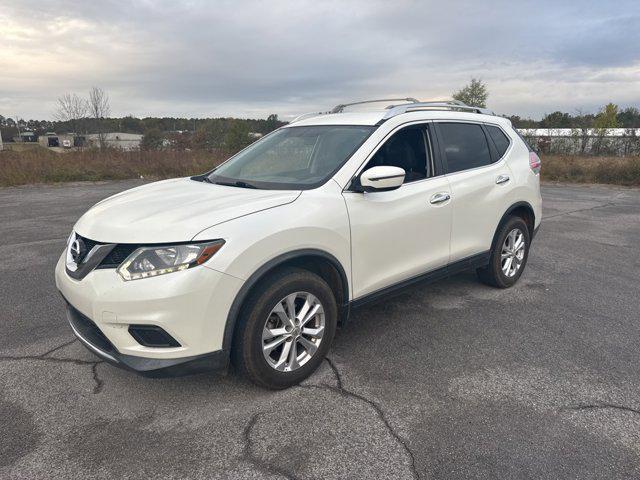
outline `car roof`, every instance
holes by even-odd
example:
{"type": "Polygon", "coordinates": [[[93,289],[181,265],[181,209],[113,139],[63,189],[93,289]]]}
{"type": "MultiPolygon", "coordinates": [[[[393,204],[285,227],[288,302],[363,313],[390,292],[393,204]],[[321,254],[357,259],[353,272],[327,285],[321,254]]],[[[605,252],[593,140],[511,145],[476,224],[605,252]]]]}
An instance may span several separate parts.
{"type": "Polygon", "coordinates": [[[324,114],[320,113],[314,116],[310,116],[290,123],[284,128],[303,126],[336,125],[363,125],[372,126],[377,125],[384,121],[395,120],[407,121],[420,120],[456,120],[482,122],[497,124],[507,127],[511,126],[510,120],[506,118],[494,115],[446,110],[429,110],[413,111],[399,114],[389,118],[385,119],[388,113],[387,109],[381,110],[324,114]]]}

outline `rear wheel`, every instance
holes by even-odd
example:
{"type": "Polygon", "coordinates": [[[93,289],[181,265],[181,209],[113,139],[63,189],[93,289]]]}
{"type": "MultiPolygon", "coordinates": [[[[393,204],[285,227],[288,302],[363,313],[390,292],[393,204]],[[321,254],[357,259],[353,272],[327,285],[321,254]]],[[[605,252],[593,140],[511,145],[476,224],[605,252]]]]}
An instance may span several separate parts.
{"type": "Polygon", "coordinates": [[[232,356],[235,365],[254,383],[267,388],[280,389],[295,385],[310,375],[319,366],[329,349],[334,335],[337,323],[337,306],[332,290],[322,278],[308,271],[295,268],[286,268],[261,281],[249,297],[243,307],[239,325],[235,335],[232,356]]]}
{"type": "Polygon", "coordinates": [[[523,273],[528,257],[530,242],[530,234],[526,223],[519,217],[510,217],[499,229],[491,254],[488,266],[477,269],[478,278],[484,283],[499,288],[507,288],[513,286],[523,273]]]}

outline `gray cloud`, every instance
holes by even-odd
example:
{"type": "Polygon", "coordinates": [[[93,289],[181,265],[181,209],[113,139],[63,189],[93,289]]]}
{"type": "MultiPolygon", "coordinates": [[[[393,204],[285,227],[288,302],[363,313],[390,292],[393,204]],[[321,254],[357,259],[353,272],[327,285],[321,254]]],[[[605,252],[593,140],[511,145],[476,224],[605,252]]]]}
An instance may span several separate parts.
{"type": "Polygon", "coordinates": [[[57,96],[69,91],[83,92],[98,84],[111,94],[114,114],[203,116],[208,115],[262,116],[274,111],[282,116],[323,108],[347,99],[393,95],[409,95],[427,99],[447,97],[472,76],[480,76],[490,85],[490,106],[499,112],[538,116],[554,109],[594,109],[608,101],[637,105],[640,101],[640,8],[636,1],[602,2],[554,2],[466,1],[444,2],[377,1],[171,2],[58,2],[1,2],[0,9],[0,73],[0,114],[49,118],[57,96]]]}

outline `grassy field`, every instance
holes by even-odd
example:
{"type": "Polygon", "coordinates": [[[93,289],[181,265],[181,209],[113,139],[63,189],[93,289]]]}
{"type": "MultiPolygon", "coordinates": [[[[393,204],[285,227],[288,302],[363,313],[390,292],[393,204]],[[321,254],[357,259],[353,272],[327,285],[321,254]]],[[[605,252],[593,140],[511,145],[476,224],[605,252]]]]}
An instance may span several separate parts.
{"type": "Polygon", "coordinates": [[[640,186],[640,157],[587,157],[565,156],[543,156],[542,161],[542,168],[541,173],[543,181],[551,181],[577,183],[588,183],[611,184],[627,186],[640,186]]]}
{"type": "MultiPolygon", "coordinates": [[[[160,179],[193,175],[207,171],[231,155],[225,152],[187,151],[141,151],[127,152],[116,150],[101,151],[97,150],[69,151],[63,154],[56,153],[41,147],[25,149],[21,151],[12,150],[0,152],[0,186],[12,186],[39,183],[54,183],[74,181],[93,181],[137,178],[160,179]]],[[[640,157],[599,157],[543,156],[542,179],[546,181],[581,183],[596,183],[632,186],[640,186],[640,157]]]]}
{"type": "Polygon", "coordinates": [[[93,181],[138,178],[160,179],[193,175],[206,172],[230,156],[222,152],[190,151],[137,151],[127,152],[119,150],[98,151],[100,150],[72,151],[60,154],[42,148],[23,151],[0,151],[0,186],[12,186],[39,183],[54,183],[76,181],[93,181]]]}

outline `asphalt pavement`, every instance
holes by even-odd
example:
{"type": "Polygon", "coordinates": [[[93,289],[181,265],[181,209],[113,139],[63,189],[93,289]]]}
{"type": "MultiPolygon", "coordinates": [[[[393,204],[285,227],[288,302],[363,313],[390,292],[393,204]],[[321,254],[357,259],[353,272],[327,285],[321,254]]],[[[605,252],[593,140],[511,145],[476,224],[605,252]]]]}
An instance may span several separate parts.
{"type": "Polygon", "coordinates": [[[65,319],[63,303],[54,286],[53,269],[75,220],[94,202],[141,182],[129,181],[0,188],[0,479],[89,478],[298,478],[303,479],[522,478],[640,478],[640,190],[601,186],[546,185],[543,189],[544,215],[542,228],[534,241],[526,271],[514,289],[497,290],[478,283],[473,273],[464,273],[440,283],[414,286],[400,295],[357,311],[348,325],[339,331],[327,361],[305,384],[278,393],[259,389],[232,372],[170,379],[146,379],[103,363],[75,341],[65,319]]]}

